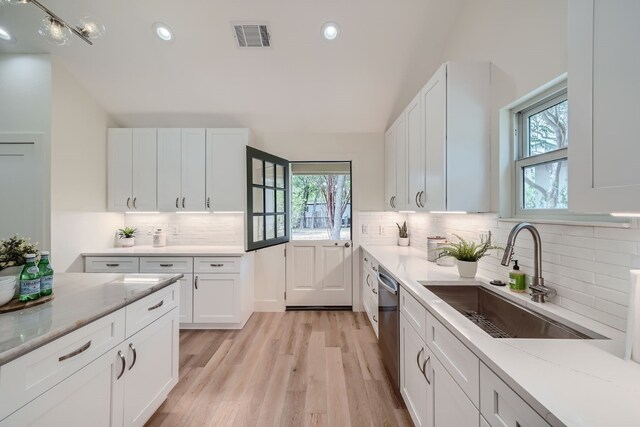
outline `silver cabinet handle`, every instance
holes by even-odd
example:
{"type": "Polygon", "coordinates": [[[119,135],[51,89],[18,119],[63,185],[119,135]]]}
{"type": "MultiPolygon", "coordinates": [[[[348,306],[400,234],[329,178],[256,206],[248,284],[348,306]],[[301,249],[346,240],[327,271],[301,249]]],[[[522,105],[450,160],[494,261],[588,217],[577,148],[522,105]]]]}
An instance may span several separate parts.
{"type": "Polygon", "coordinates": [[[121,264],[115,263],[107,263],[106,266],[109,267],[117,267],[121,264]]]}
{"type": "Polygon", "coordinates": [[[72,358],[82,353],[88,349],[91,345],[92,341],[91,340],[86,343],[77,349],[65,355],[59,357],[59,362],[72,358]]]}
{"type": "Polygon", "coordinates": [[[370,288],[371,285],[369,281],[370,277],[370,274],[367,273],[366,282],[367,286],[369,286],[370,288]]]}
{"type": "Polygon", "coordinates": [[[121,371],[119,375],[116,378],[116,380],[119,380],[123,375],[125,371],[126,367],[126,360],[122,352],[122,351],[119,350],[118,353],[117,353],[121,361],[122,365],[121,371]]]}
{"type": "Polygon", "coordinates": [[[419,369],[424,375],[424,371],[422,369],[420,362],[420,357],[423,352],[424,354],[424,348],[421,348],[417,355],[416,361],[419,369]]]}
{"type": "Polygon", "coordinates": [[[420,192],[418,192],[417,194],[416,192],[415,201],[416,206],[420,207],[420,202],[419,204],[418,198],[420,194],[420,192]]]}
{"type": "Polygon", "coordinates": [[[374,288],[372,288],[372,292],[377,295],[378,293],[376,289],[374,288]]]}
{"type": "Polygon", "coordinates": [[[133,200],[133,208],[136,209],[137,209],[136,203],[137,199],[137,197],[134,197],[133,200]]]}
{"type": "Polygon", "coordinates": [[[376,315],[374,315],[372,316],[375,323],[378,323],[378,321],[376,317],[376,315]]]}
{"type": "Polygon", "coordinates": [[[168,264],[160,264],[160,267],[173,267],[174,264],[170,263],[168,264]]]}
{"type": "Polygon", "coordinates": [[[159,308],[163,306],[164,302],[164,300],[163,300],[158,303],[148,308],[148,311],[152,311],[159,308]]]}
{"type": "Polygon", "coordinates": [[[127,198],[127,200],[126,204],[128,209],[132,208],[131,207],[130,204],[131,198],[129,198],[131,197],[127,198]]]}
{"type": "Polygon", "coordinates": [[[194,285],[196,290],[198,289],[198,276],[195,277],[194,285]]]}
{"type": "Polygon", "coordinates": [[[186,197],[183,197],[182,200],[182,208],[185,208],[185,203],[186,197]]]}
{"type": "Polygon", "coordinates": [[[211,267],[222,267],[225,265],[223,264],[210,264],[211,267]]]}
{"type": "MultiPolygon", "coordinates": [[[[425,206],[423,200],[423,196],[425,196],[425,190],[421,191],[421,194],[419,199],[421,207],[424,208],[425,206]]],[[[426,201],[426,197],[424,197],[425,203],[426,201]]]]}
{"type": "Polygon", "coordinates": [[[176,198],[175,206],[178,210],[179,207],[179,197],[176,198]]]}
{"type": "Polygon", "coordinates": [[[209,197],[207,197],[206,206],[208,208],[210,208],[210,202],[211,198],[209,197]]]}
{"type": "Polygon", "coordinates": [[[423,365],[422,369],[423,375],[428,384],[431,385],[431,382],[428,377],[427,372],[427,365],[430,361],[430,356],[428,356],[423,365]]]}
{"type": "Polygon", "coordinates": [[[128,369],[129,370],[131,370],[136,363],[137,359],[137,353],[136,349],[131,342],[129,345],[129,347],[133,353],[133,360],[131,364],[128,369]]]}

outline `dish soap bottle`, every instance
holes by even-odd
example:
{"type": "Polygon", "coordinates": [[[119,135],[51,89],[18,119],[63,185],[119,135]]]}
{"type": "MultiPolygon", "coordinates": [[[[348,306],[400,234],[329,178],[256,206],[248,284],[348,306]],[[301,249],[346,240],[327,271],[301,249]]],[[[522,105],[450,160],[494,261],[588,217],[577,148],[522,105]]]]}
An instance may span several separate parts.
{"type": "Polygon", "coordinates": [[[517,260],[514,260],[514,264],[513,269],[509,274],[509,286],[511,291],[521,293],[525,292],[526,288],[526,277],[524,273],[520,271],[520,268],[517,260]]]}
{"type": "Polygon", "coordinates": [[[39,270],[36,264],[36,254],[25,254],[25,263],[20,278],[20,283],[19,300],[23,302],[35,300],[40,297],[40,279],[39,270]]]}
{"type": "Polygon", "coordinates": [[[41,259],[38,265],[40,276],[40,296],[47,296],[52,294],[53,280],[54,271],[51,266],[48,251],[41,251],[41,259]]]}

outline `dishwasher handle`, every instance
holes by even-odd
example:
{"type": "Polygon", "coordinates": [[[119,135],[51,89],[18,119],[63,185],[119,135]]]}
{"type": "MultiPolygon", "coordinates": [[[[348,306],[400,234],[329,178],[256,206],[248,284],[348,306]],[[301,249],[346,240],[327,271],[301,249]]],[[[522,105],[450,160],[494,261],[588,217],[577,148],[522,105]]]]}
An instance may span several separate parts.
{"type": "Polygon", "coordinates": [[[397,295],[398,291],[397,287],[397,283],[391,278],[383,273],[379,272],[378,275],[378,284],[394,295],[397,295]]]}

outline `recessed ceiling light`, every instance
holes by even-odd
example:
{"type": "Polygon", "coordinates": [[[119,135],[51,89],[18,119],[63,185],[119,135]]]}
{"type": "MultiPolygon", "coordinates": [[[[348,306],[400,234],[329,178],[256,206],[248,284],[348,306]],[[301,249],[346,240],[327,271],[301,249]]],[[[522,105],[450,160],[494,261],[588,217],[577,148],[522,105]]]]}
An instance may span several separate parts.
{"type": "Polygon", "coordinates": [[[322,34],[325,39],[330,40],[335,40],[338,36],[340,32],[340,28],[337,23],[333,22],[326,22],[322,27],[322,34]]]}
{"type": "Polygon", "coordinates": [[[0,39],[7,41],[11,41],[13,40],[11,34],[5,28],[1,27],[0,28],[0,39]]]}
{"type": "Polygon", "coordinates": [[[173,40],[174,38],[173,32],[169,26],[161,22],[157,22],[153,24],[153,30],[157,37],[164,41],[169,42],[173,40]]]}

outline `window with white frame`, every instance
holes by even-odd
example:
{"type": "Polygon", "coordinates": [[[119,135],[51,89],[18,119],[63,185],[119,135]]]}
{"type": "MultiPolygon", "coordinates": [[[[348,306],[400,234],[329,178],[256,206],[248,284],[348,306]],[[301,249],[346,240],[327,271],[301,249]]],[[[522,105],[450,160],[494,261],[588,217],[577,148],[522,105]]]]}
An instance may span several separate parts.
{"type": "Polygon", "coordinates": [[[567,89],[563,88],[517,111],[514,118],[516,127],[516,145],[515,174],[516,182],[515,207],[516,215],[523,216],[541,214],[557,215],[567,212],[569,196],[568,189],[568,147],[569,143],[568,124],[568,110],[567,89]]]}

